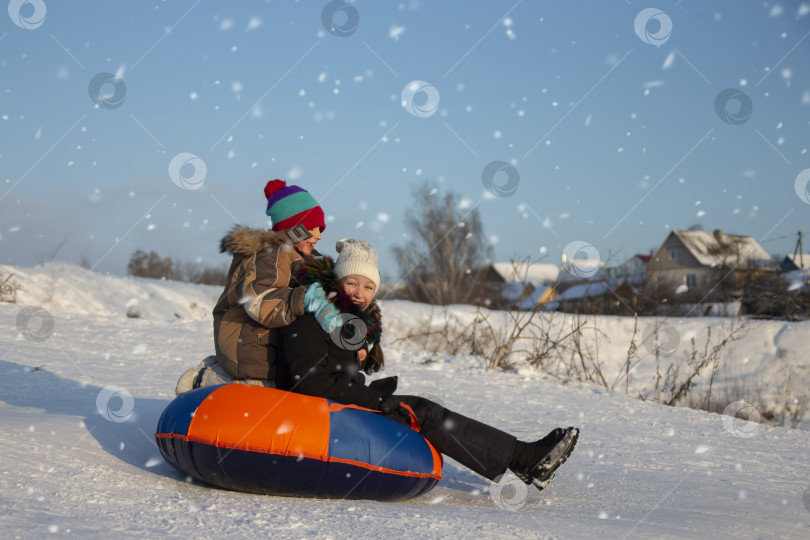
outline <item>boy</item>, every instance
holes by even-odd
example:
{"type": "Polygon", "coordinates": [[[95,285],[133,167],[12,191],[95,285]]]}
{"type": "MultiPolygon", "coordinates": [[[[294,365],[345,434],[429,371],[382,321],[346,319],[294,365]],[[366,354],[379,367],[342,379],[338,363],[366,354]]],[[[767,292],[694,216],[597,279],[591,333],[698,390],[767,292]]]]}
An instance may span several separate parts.
{"type": "MultiPolygon", "coordinates": [[[[266,213],[272,220],[272,230],[267,230],[236,226],[220,241],[220,251],[233,255],[224,290],[213,310],[215,355],[207,358],[199,365],[186,371],[179,380],[176,389],[177,395],[198,387],[235,382],[275,387],[275,359],[278,328],[289,324],[304,313],[304,304],[307,287],[300,287],[293,277],[296,269],[318,253],[313,249],[325,228],[324,212],[313,197],[304,189],[277,179],[268,182],[263,191],[267,200],[266,213]]],[[[331,311],[324,315],[338,317],[339,312],[330,305],[331,311]]]]}

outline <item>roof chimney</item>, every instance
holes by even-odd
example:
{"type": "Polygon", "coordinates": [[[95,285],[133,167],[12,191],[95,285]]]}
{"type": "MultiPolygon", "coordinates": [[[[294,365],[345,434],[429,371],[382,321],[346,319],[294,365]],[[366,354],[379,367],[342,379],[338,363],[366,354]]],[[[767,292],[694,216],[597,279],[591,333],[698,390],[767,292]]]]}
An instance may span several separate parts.
{"type": "Polygon", "coordinates": [[[713,234],[716,239],[721,246],[725,243],[723,230],[721,229],[714,229],[713,234]]]}

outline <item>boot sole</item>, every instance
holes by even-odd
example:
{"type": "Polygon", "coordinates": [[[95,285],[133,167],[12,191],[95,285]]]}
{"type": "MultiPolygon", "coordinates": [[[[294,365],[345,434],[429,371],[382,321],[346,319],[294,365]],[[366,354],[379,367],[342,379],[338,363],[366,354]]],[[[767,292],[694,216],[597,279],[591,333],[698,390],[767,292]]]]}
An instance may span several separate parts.
{"type": "Polygon", "coordinates": [[[553,478],[557,469],[564,463],[574,450],[579,436],[579,430],[575,428],[567,430],[566,437],[559,443],[555,447],[547,458],[539,467],[538,476],[533,477],[533,483],[538,490],[542,491],[550,482],[553,478]]]}
{"type": "Polygon", "coordinates": [[[515,473],[525,484],[533,484],[538,490],[542,491],[550,482],[554,478],[556,470],[564,463],[571,454],[578,440],[579,432],[578,428],[570,428],[566,430],[566,435],[555,446],[549,454],[532,472],[530,476],[515,473]]]}

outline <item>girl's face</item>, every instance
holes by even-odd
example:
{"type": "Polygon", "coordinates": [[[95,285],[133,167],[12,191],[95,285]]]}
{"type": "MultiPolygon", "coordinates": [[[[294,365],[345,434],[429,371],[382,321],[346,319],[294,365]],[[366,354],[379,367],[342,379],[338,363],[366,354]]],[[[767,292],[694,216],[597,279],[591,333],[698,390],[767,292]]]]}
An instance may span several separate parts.
{"type": "Polygon", "coordinates": [[[349,295],[354,303],[365,309],[370,305],[376,291],[375,283],[366,277],[357,275],[350,275],[341,279],[338,283],[341,289],[345,294],[349,295]]]}

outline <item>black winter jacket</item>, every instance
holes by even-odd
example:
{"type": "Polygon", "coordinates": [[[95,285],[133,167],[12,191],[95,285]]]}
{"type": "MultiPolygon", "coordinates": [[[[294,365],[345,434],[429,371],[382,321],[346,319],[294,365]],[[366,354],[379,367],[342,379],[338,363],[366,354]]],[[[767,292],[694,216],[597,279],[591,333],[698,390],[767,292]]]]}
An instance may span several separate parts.
{"type": "Polygon", "coordinates": [[[345,404],[353,404],[379,411],[379,404],[387,394],[365,385],[365,378],[357,357],[357,349],[338,345],[341,340],[337,335],[333,341],[332,336],[323,330],[312,313],[308,313],[280,330],[280,339],[277,357],[277,382],[278,388],[298,393],[325,398],[345,404]]]}
{"type": "Polygon", "coordinates": [[[345,404],[354,404],[379,411],[380,402],[394,391],[397,379],[391,378],[385,383],[366,387],[363,371],[369,373],[379,369],[384,361],[379,342],[383,331],[379,308],[374,301],[365,311],[352,303],[351,299],[339,291],[334,270],[334,262],[329,256],[308,262],[297,275],[298,282],[304,285],[315,282],[320,283],[328,295],[343,314],[344,327],[331,333],[324,331],[313,314],[307,313],[280,329],[276,371],[277,388],[325,398],[345,404]],[[362,366],[358,359],[358,351],[364,347],[368,353],[362,366]],[[368,347],[373,344],[373,348],[369,351],[368,347]]]}

